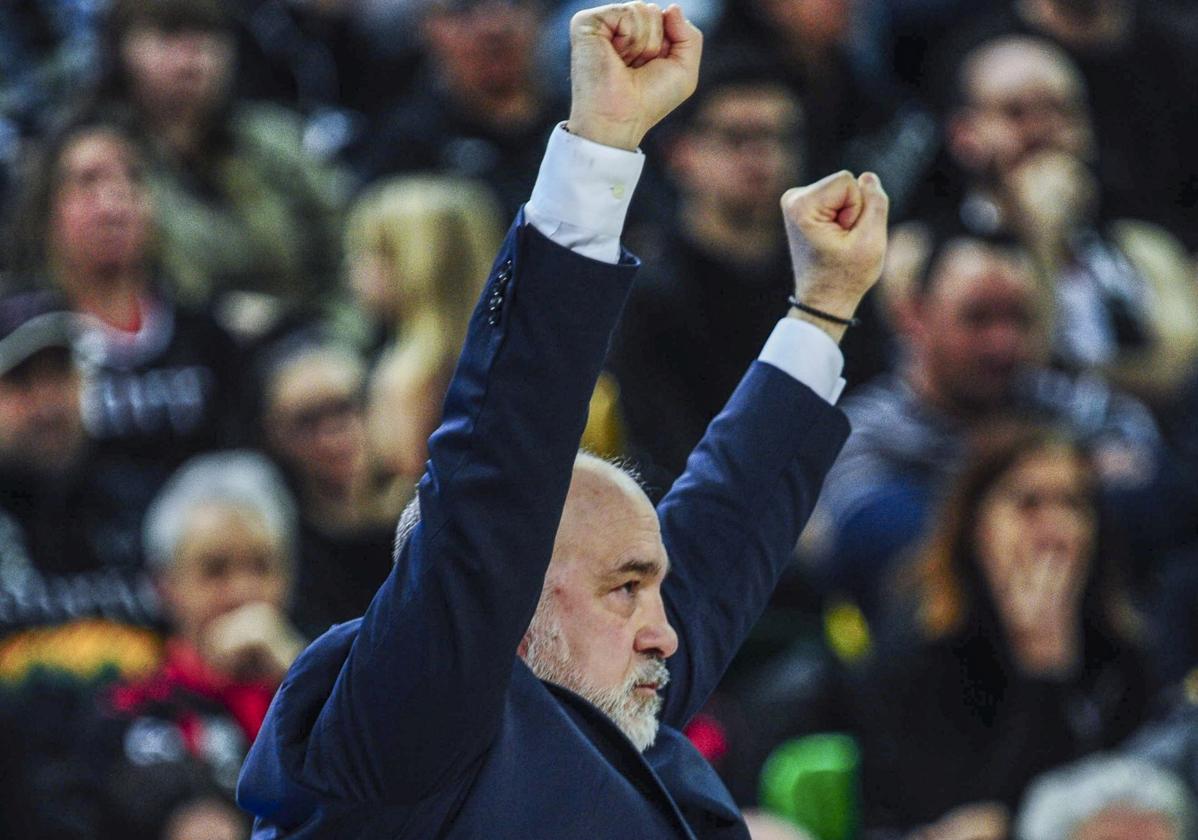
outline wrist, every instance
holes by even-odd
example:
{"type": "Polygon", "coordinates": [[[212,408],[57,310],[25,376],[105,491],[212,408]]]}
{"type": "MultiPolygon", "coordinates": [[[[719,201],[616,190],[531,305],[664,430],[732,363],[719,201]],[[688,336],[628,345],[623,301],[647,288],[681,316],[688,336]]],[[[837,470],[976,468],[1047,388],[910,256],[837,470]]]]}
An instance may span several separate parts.
{"type": "Polygon", "coordinates": [[[572,113],[564,126],[566,131],[587,140],[603,145],[628,151],[635,151],[639,148],[645,132],[641,131],[636,121],[621,122],[577,116],[572,113]]]}
{"type": "Polygon", "coordinates": [[[838,289],[832,289],[825,292],[808,286],[804,288],[796,287],[791,303],[800,303],[805,306],[844,321],[852,321],[862,297],[854,294],[847,294],[843,291],[838,289]]]}
{"type": "Polygon", "coordinates": [[[788,318],[805,322],[817,327],[838,344],[842,341],[844,335],[847,330],[847,325],[839,324],[792,307],[787,314],[788,318]]]}

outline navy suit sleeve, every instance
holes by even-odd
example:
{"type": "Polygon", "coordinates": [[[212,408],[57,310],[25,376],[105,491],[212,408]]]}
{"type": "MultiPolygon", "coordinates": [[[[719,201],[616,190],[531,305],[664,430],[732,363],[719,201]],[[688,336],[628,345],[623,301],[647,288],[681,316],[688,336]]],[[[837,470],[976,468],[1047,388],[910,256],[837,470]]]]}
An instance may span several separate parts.
{"type": "Polygon", "coordinates": [[[313,727],[304,759],[303,777],[342,797],[410,803],[455,782],[479,758],[497,731],[517,650],[539,598],[586,417],[588,402],[637,264],[627,254],[618,267],[593,261],[555,245],[518,218],[506,241],[473,319],[446,401],[443,423],[429,441],[430,460],[419,488],[423,519],[367,612],[332,691],[313,727]]]}
{"type": "Polygon", "coordinates": [[[678,652],[668,661],[672,681],[666,691],[662,722],[680,729],[703,705],[764,608],[812,510],[826,474],[848,435],[848,422],[842,413],[794,378],[768,364],[756,361],[689,459],[686,470],[658,506],[663,538],[672,566],[663,588],[668,618],[680,636],[678,652]]]}

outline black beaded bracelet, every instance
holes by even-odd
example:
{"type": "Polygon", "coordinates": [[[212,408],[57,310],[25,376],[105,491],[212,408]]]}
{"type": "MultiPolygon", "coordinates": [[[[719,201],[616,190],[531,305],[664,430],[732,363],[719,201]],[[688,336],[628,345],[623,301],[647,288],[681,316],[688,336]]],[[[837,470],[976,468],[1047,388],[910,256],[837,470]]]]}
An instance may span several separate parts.
{"type": "Polygon", "coordinates": [[[828,313],[800,302],[793,294],[787,298],[790,306],[810,315],[835,324],[847,327],[854,327],[860,325],[860,320],[855,317],[847,319],[828,313]]]}

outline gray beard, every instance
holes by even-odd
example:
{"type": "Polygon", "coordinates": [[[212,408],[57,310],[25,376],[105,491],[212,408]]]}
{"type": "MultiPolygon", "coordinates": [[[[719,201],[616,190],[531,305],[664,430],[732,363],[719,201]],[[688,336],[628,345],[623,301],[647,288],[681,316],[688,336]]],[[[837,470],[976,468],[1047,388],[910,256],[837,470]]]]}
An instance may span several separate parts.
{"type": "Polygon", "coordinates": [[[551,607],[541,603],[528,630],[525,662],[539,679],[565,688],[583,697],[605,713],[642,753],[655,742],[662,699],[657,693],[651,697],[638,696],[635,689],[638,684],[654,682],[662,689],[669,680],[669,672],[663,660],[656,657],[646,658],[620,686],[606,689],[595,686],[582,672],[572,657],[556,616],[551,607]]]}

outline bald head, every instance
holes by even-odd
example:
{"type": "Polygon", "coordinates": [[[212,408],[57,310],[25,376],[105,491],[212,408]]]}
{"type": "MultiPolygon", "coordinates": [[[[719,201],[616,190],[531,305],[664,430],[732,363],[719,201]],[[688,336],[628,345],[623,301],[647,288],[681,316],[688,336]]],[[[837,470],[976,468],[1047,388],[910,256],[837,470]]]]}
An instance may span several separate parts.
{"type": "MultiPolygon", "coordinates": [[[[603,549],[607,536],[630,527],[650,533],[660,542],[660,532],[655,510],[642,488],[633,476],[618,466],[588,453],[580,452],[576,459],[571,482],[561,520],[547,577],[547,587],[564,570],[577,564],[589,565],[608,554],[603,549]]],[[[661,563],[660,573],[666,572],[663,550],[660,557],[628,558],[628,562],[661,563]]],[[[621,564],[616,564],[613,570],[618,571],[621,564]]]]}
{"type": "Polygon", "coordinates": [[[1011,170],[1031,153],[1044,149],[1065,152],[1082,160],[1091,159],[1094,150],[1084,80],[1070,57],[1051,42],[1024,36],[1009,36],[988,42],[971,52],[963,64],[959,81],[962,104],[949,124],[949,144],[954,155],[965,168],[977,173],[996,174],[1011,170]]]}
{"type": "Polygon", "coordinates": [[[996,39],[983,44],[968,55],[962,68],[962,83],[968,100],[984,99],[1018,91],[1038,90],[1049,91],[1065,100],[1082,105],[1086,94],[1084,80],[1069,55],[1049,41],[1025,36],[1010,36],[996,39]]]}

